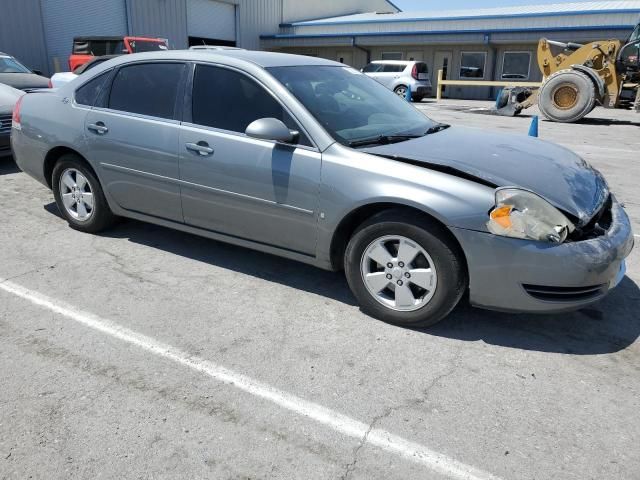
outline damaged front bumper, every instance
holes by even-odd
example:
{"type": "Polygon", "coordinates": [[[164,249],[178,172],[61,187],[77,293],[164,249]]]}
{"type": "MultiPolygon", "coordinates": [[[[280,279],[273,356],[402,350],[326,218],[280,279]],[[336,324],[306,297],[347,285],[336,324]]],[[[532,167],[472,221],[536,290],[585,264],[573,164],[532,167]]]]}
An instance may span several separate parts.
{"type": "Polygon", "coordinates": [[[556,244],[514,239],[476,231],[452,228],[466,255],[469,274],[470,303],[475,306],[503,311],[548,313],[575,310],[601,299],[623,279],[625,268],[624,260],[633,248],[634,239],[629,220],[622,206],[613,199],[611,208],[612,222],[606,233],[594,239],[556,244]]]}

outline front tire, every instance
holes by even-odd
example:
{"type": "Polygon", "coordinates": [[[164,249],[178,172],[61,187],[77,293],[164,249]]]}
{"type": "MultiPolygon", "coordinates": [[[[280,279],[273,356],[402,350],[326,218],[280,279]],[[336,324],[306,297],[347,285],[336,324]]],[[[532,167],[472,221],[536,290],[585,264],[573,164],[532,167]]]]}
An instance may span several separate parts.
{"type": "Polygon", "coordinates": [[[573,70],[562,70],[550,76],[540,89],[538,100],[538,106],[542,114],[552,121],[566,123],[577,122],[593,110],[596,104],[596,92],[594,83],[586,74],[573,70]]]}
{"type": "Polygon", "coordinates": [[[466,270],[462,254],[443,227],[433,220],[419,219],[399,209],[379,214],[363,224],[352,237],[347,247],[344,260],[345,272],[350,288],[365,313],[389,323],[415,328],[421,328],[433,325],[447,316],[459,302],[467,287],[466,270]]]}
{"type": "Polygon", "coordinates": [[[52,188],[58,208],[71,227],[77,230],[89,233],[97,233],[113,225],[116,219],[109,207],[100,184],[93,172],[80,157],[74,154],[65,154],[57,161],[52,174],[52,188]]]}

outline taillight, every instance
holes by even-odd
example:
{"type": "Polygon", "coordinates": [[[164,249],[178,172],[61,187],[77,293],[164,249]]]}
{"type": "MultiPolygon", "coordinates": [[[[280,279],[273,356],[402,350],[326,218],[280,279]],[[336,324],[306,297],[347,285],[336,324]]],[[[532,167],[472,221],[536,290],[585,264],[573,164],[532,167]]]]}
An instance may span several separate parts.
{"type": "Polygon", "coordinates": [[[22,95],[17,101],[14,107],[12,117],[12,122],[17,125],[19,126],[21,122],[20,111],[21,105],[24,95],[22,95]]]}
{"type": "Polygon", "coordinates": [[[418,71],[417,64],[414,64],[412,68],[411,76],[415,79],[418,80],[418,71]]]}
{"type": "Polygon", "coordinates": [[[53,88],[52,80],[50,78],[48,81],[48,88],[53,88]]]}

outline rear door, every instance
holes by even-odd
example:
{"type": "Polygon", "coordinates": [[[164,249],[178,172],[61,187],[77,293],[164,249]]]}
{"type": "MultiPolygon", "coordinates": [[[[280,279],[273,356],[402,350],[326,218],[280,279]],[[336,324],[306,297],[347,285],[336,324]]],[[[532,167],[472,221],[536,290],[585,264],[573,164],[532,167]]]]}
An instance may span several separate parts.
{"type": "Polygon", "coordinates": [[[381,83],[390,89],[393,89],[397,80],[401,77],[406,65],[392,64],[385,64],[382,71],[380,78],[381,83]]]}
{"type": "Polygon", "coordinates": [[[174,221],[183,221],[180,197],[179,176],[179,156],[178,147],[181,110],[186,70],[186,64],[179,62],[148,62],[124,65],[114,73],[110,90],[98,106],[94,107],[86,117],[85,130],[89,155],[95,164],[99,165],[103,185],[115,202],[123,209],[174,221]]]}
{"type": "Polygon", "coordinates": [[[182,199],[185,223],[205,229],[308,255],[315,255],[317,224],[318,190],[320,178],[321,155],[283,105],[261,84],[243,72],[225,67],[200,64],[195,68],[191,101],[180,133],[182,199]],[[281,144],[273,141],[250,138],[244,133],[247,126],[255,120],[268,117],[280,119],[290,128],[302,132],[296,145],[281,144]]]}

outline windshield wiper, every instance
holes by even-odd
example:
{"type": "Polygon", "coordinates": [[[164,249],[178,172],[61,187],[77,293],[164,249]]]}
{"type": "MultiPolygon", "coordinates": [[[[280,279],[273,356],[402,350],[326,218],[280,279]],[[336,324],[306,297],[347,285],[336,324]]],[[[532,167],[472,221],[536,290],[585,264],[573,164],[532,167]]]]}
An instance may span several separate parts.
{"type": "Polygon", "coordinates": [[[427,135],[439,132],[446,129],[450,127],[450,124],[439,123],[429,128],[425,133],[425,135],[427,135]]]}
{"type": "Polygon", "coordinates": [[[400,142],[406,140],[422,137],[424,135],[378,135],[378,136],[366,138],[351,141],[347,144],[351,147],[354,147],[375,144],[381,144],[383,145],[400,142]]]}

